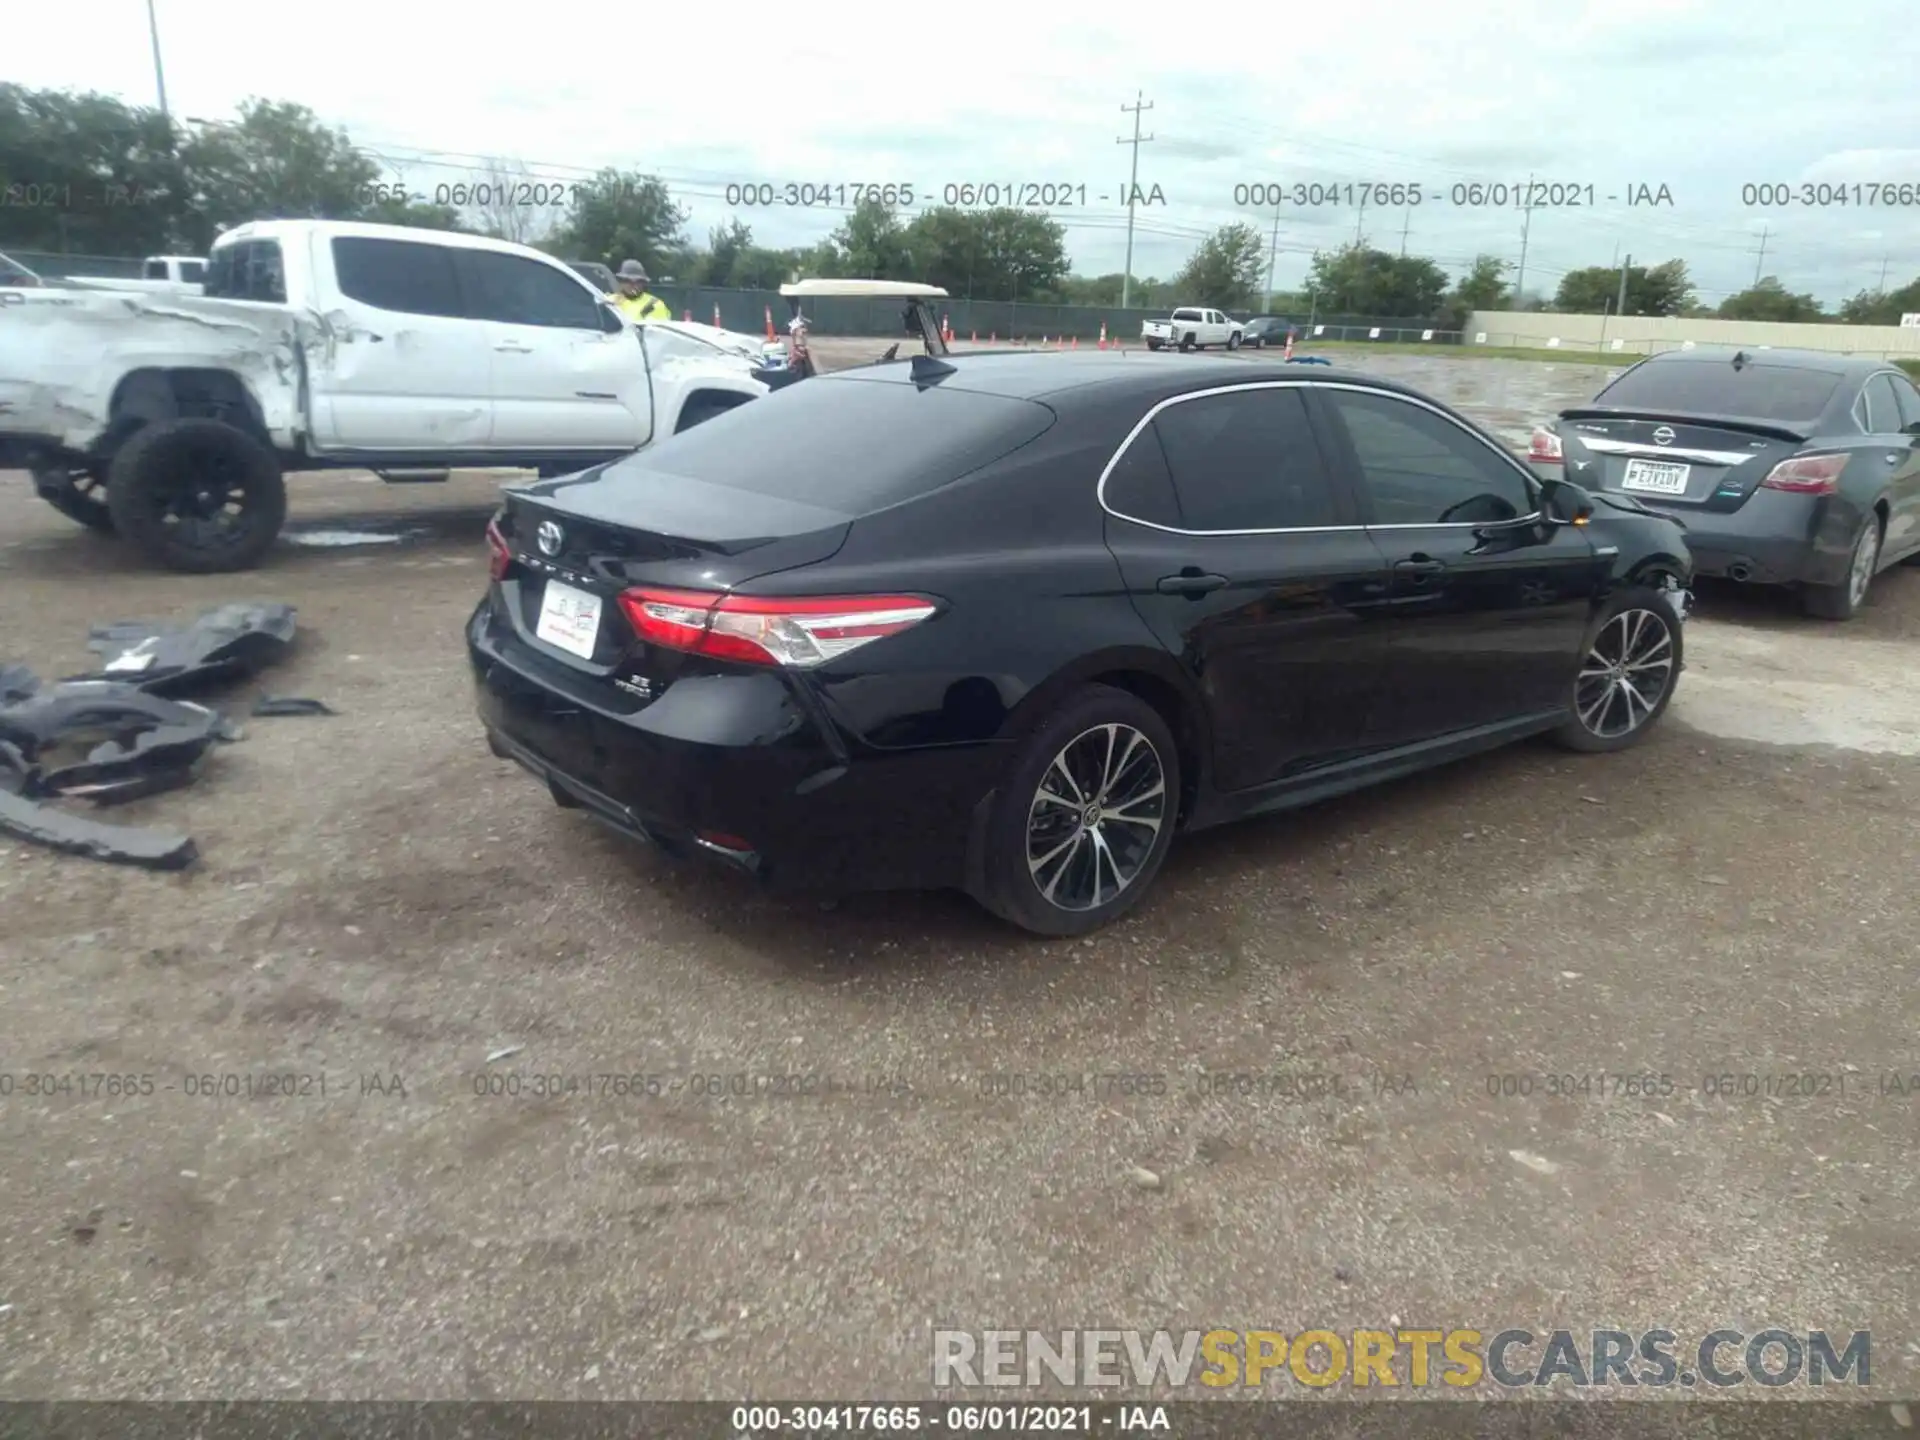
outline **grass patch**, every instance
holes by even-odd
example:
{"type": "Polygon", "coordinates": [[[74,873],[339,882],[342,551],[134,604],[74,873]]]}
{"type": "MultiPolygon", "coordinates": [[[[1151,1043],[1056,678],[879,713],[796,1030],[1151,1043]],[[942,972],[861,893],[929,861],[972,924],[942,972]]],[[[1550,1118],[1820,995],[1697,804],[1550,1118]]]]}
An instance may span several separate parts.
{"type": "Polygon", "coordinates": [[[1917,381],[1920,381],[1920,359],[1897,359],[1894,363],[1917,381]]]}

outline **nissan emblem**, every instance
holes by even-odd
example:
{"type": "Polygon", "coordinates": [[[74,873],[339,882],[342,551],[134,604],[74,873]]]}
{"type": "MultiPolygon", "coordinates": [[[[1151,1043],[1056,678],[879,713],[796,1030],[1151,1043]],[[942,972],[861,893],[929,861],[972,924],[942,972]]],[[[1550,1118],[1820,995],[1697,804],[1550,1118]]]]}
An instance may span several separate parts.
{"type": "MultiPolygon", "coordinates": [[[[1675,438],[1675,433],[1672,428],[1662,425],[1653,431],[1652,437],[1656,444],[1663,446],[1670,445],[1675,438]]],[[[542,532],[542,543],[544,548],[544,526],[542,532]]]]}
{"type": "Polygon", "coordinates": [[[536,532],[536,542],[541,553],[549,557],[557,556],[561,551],[564,540],[564,531],[555,521],[545,520],[538,525],[536,532]]]}

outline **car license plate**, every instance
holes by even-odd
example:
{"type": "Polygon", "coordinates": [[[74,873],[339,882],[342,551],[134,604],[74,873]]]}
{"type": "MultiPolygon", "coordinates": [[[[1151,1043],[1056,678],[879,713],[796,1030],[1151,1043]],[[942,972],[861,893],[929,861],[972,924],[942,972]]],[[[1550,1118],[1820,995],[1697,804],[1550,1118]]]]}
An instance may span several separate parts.
{"type": "Polygon", "coordinates": [[[1622,489],[1664,494],[1685,494],[1691,467],[1685,464],[1632,459],[1627,461],[1620,484],[1622,489]]]}
{"type": "Polygon", "coordinates": [[[591,658],[595,649],[602,605],[601,597],[550,579],[545,588],[536,633],[538,638],[582,658],[591,658]]]}

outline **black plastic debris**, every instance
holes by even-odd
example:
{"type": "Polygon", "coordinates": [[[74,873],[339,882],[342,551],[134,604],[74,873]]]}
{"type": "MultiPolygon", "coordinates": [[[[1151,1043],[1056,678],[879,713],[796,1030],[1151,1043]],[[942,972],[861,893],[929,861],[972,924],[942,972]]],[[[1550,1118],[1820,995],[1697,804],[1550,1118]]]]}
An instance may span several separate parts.
{"type": "Polygon", "coordinates": [[[39,688],[40,682],[37,676],[23,664],[0,665],[0,705],[12,705],[33,695],[39,688]]]}
{"type": "Polygon", "coordinates": [[[183,869],[197,859],[197,848],[192,838],[181,834],[138,827],[110,825],[39,804],[0,787],[0,831],[59,850],[109,862],[163,870],[183,869]]]}
{"type": "Polygon", "coordinates": [[[339,714],[320,699],[303,697],[261,695],[251,710],[252,717],[333,716],[339,714]]]}
{"type": "Polygon", "coordinates": [[[105,659],[99,672],[79,678],[128,682],[154,694],[171,695],[216,680],[252,674],[284,657],[296,630],[294,606],[280,603],[235,602],[207,611],[185,627],[142,621],[124,621],[93,627],[87,646],[105,659]]]}

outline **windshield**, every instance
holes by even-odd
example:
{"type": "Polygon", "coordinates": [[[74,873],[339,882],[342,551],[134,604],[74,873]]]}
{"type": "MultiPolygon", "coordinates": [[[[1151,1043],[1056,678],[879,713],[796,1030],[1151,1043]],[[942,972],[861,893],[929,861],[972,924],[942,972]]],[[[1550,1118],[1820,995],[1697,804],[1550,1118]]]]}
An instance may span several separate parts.
{"type": "Polygon", "coordinates": [[[1792,424],[1808,424],[1822,416],[1841,379],[1833,372],[1767,364],[1746,364],[1736,371],[1729,358],[1723,361],[1652,362],[1635,367],[1601,392],[1592,403],[1604,407],[1772,420],[1792,424]]]}

